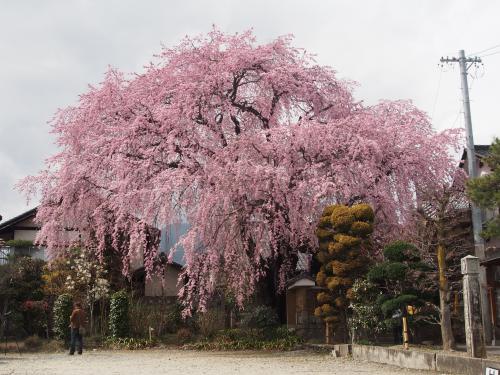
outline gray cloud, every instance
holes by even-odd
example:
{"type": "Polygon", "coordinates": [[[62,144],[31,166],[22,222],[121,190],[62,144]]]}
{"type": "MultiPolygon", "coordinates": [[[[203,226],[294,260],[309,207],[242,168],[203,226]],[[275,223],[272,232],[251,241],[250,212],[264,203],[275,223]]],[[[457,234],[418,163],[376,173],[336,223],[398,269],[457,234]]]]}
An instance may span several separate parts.
{"type": "MultiPolygon", "coordinates": [[[[500,2],[453,0],[406,2],[394,0],[346,1],[281,1],[277,0],[231,1],[127,1],[121,0],[15,1],[3,1],[0,16],[0,211],[5,220],[27,209],[24,198],[12,188],[17,180],[42,168],[44,159],[57,151],[47,123],[58,108],[73,104],[89,83],[99,83],[108,64],[127,72],[140,71],[160,49],[162,43],[168,46],[175,45],[184,35],[205,32],[214,24],[229,33],[253,28],[260,42],[265,42],[284,34],[294,33],[296,45],[316,54],[320,63],[334,67],[340,76],[360,82],[355,95],[370,104],[382,99],[411,99],[431,116],[436,129],[462,125],[458,66],[452,67],[441,74],[437,64],[441,55],[455,55],[459,49],[474,52],[500,43],[500,26],[496,20],[500,10],[500,2]]],[[[496,89],[500,86],[500,53],[484,59],[484,76],[471,81],[472,109],[476,143],[489,143],[495,135],[500,136],[500,126],[497,119],[498,97],[496,89]]]]}

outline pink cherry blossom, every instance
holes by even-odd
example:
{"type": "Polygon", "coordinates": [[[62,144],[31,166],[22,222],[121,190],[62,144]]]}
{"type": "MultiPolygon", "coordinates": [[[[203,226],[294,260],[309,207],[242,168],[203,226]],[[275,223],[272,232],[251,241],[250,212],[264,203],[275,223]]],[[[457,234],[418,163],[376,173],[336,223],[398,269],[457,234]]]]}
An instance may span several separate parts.
{"type": "Polygon", "coordinates": [[[457,131],[434,132],[426,114],[407,101],[383,101],[373,107],[354,101],[352,94],[354,83],[339,79],[331,68],[317,65],[311,55],[291,45],[292,38],[286,35],[267,44],[257,44],[251,32],[227,36],[215,28],[206,35],[184,39],[177,47],[165,49],[143,73],[127,76],[113,69],[108,70],[103,82],[82,95],[77,105],[59,111],[51,124],[61,151],[48,160],[46,169],[36,176],[26,178],[19,186],[29,194],[40,192],[42,197],[37,217],[42,227],[37,241],[45,244],[53,256],[71,243],[66,229],[71,228],[81,233],[81,244],[100,257],[109,246],[122,256],[124,274],[129,274],[130,259],[143,255],[147,273],[154,272],[158,250],[157,234],[150,228],[187,221],[191,227],[179,242],[185,252],[186,265],[180,294],[187,312],[205,309],[210,297],[222,284],[241,306],[255,290],[257,283],[273,265],[279,268],[279,283],[283,286],[299,252],[314,252],[318,244],[314,231],[324,205],[335,203],[369,202],[376,212],[374,241],[381,244],[411,226],[416,195],[420,189],[430,189],[448,176],[455,163],[452,150],[461,144],[461,134],[457,131]]]}

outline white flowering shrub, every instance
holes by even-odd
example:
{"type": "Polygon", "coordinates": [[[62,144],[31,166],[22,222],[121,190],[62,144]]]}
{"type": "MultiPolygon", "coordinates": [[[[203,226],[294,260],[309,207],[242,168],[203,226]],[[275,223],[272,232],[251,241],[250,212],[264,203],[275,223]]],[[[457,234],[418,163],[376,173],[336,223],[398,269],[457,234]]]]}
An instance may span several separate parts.
{"type": "Polygon", "coordinates": [[[90,314],[90,329],[93,333],[93,327],[94,309],[96,302],[103,300],[108,298],[110,293],[110,286],[108,280],[106,279],[107,271],[97,259],[91,257],[84,251],[75,248],[74,253],[77,255],[68,261],[71,269],[70,275],[68,275],[65,283],[67,290],[75,296],[75,298],[80,298],[84,304],[88,307],[90,314]]]}
{"type": "Polygon", "coordinates": [[[380,308],[378,301],[381,295],[381,293],[377,286],[367,280],[359,279],[353,283],[351,298],[352,296],[350,307],[352,314],[349,320],[349,327],[356,338],[365,337],[371,339],[377,335],[387,330],[387,326],[380,308]]]}

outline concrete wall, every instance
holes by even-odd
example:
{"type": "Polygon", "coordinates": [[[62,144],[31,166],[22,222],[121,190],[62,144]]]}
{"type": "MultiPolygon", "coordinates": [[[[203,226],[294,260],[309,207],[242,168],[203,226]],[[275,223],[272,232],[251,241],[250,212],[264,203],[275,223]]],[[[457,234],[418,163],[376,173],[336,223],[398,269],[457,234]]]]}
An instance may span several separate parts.
{"type": "MultiPolygon", "coordinates": [[[[406,350],[374,346],[356,345],[352,345],[352,355],[354,359],[374,362],[392,365],[404,368],[438,371],[440,373],[445,373],[471,375],[485,374],[485,369],[488,367],[495,369],[500,369],[500,361],[494,361],[486,359],[474,358],[449,354],[442,352],[429,352],[414,350],[406,350]]],[[[349,351],[346,349],[336,351],[342,356],[349,351]]]]}
{"type": "Polygon", "coordinates": [[[353,358],[397,366],[404,368],[408,368],[426,370],[435,370],[435,354],[431,352],[426,352],[406,350],[402,350],[375,346],[353,345],[352,350],[353,358]]]}
{"type": "Polygon", "coordinates": [[[478,358],[463,357],[459,356],[454,356],[446,354],[436,353],[436,369],[441,372],[445,372],[450,373],[457,374],[474,375],[481,374],[482,366],[482,360],[478,358]]]}

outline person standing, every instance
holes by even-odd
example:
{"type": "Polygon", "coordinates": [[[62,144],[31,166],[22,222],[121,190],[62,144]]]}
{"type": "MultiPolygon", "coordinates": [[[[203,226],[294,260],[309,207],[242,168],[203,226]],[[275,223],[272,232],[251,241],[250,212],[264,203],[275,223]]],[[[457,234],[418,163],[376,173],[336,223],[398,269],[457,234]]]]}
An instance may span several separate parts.
{"type": "Polygon", "coordinates": [[[75,302],[73,306],[73,310],[70,319],[71,338],[70,345],[70,350],[69,354],[74,355],[76,344],[78,341],[78,354],[82,355],[83,349],[83,339],[80,330],[83,326],[85,322],[85,314],[79,302],[75,302]]]}

